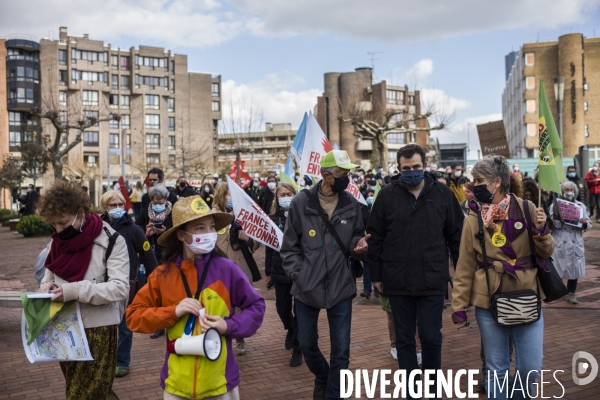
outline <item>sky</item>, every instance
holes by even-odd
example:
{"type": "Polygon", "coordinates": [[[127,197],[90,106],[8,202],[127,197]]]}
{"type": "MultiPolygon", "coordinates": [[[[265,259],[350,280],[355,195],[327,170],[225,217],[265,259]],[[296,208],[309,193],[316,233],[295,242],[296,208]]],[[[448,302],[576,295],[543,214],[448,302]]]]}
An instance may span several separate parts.
{"type": "Polygon", "coordinates": [[[442,143],[469,143],[470,158],[476,157],[479,146],[475,124],[501,119],[501,98],[505,80],[504,56],[524,44],[539,41],[556,41],[561,34],[580,33],[587,37],[600,36],[600,0],[422,0],[142,0],[30,0],[12,1],[4,0],[0,17],[0,38],[15,34],[57,38],[59,26],[66,26],[70,35],[81,36],[85,33],[114,47],[128,48],[141,45],[165,47],[175,53],[188,54],[188,70],[222,76],[223,111],[225,115],[230,104],[251,103],[253,109],[261,111],[263,122],[290,123],[297,128],[305,112],[314,109],[317,97],[323,93],[323,74],[327,72],[347,72],[359,67],[374,66],[375,81],[384,80],[393,85],[404,85],[421,90],[424,97],[434,98],[447,109],[454,112],[454,118],[446,130],[431,134],[442,143]]]}

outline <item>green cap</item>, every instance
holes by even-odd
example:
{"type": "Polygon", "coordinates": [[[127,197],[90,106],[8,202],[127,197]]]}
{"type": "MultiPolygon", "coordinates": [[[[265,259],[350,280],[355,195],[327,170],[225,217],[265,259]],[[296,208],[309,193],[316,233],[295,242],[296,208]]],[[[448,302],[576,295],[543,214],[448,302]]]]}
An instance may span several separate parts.
{"type": "Polygon", "coordinates": [[[347,152],[342,150],[331,150],[321,159],[320,164],[321,168],[337,167],[350,170],[361,166],[352,163],[347,152]]]}

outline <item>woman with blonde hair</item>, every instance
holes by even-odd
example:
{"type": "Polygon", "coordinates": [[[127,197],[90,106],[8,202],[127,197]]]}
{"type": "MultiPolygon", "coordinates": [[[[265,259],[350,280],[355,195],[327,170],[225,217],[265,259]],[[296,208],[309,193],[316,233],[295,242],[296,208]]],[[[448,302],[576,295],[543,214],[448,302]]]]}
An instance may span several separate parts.
{"type": "MultiPolygon", "coordinates": [[[[253,253],[260,247],[260,243],[256,242],[245,233],[240,225],[236,223],[234,218],[231,224],[219,230],[218,234],[217,247],[244,272],[250,284],[261,279],[256,263],[253,257],[253,253]]],[[[226,212],[233,215],[233,206],[229,191],[228,185],[224,183],[218,186],[215,192],[213,204],[213,210],[220,212],[226,212]]],[[[246,346],[244,338],[238,338],[235,351],[237,355],[242,355],[246,354],[246,346]]]]}
{"type": "Polygon", "coordinates": [[[41,282],[40,291],[53,293],[52,301],[64,303],[75,300],[80,303],[81,316],[93,361],[77,362],[73,361],[59,362],[66,382],[66,400],[93,399],[118,399],[112,388],[117,360],[117,328],[122,319],[129,290],[130,263],[126,241],[95,213],[91,211],[89,195],[73,182],[57,181],[41,197],[37,204],[39,215],[55,229],[45,263],[46,272],[41,282]],[[108,255],[108,248],[112,242],[112,251],[108,255]]]}
{"type": "MultiPolygon", "coordinates": [[[[157,260],[153,250],[142,229],[134,223],[132,218],[125,210],[126,200],[120,191],[109,190],[101,196],[99,205],[103,213],[101,218],[120,234],[125,239],[129,256],[129,281],[130,285],[129,304],[137,292],[146,282],[146,277],[153,272],[157,265],[157,260]]],[[[116,377],[122,377],[128,374],[131,357],[131,351],[133,339],[133,335],[127,326],[124,315],[118,327],[118,354],[116,372],[116,377]]]]}
{"type": "Polygon", "coordinates": [[[139,180],[136,184],[133,192],[131,198],[132,207],[134,212],[134,217],[136,220],[139,216],[141,211],[142,198],[144,194],[143,187],[142,183],[139,180]]]}

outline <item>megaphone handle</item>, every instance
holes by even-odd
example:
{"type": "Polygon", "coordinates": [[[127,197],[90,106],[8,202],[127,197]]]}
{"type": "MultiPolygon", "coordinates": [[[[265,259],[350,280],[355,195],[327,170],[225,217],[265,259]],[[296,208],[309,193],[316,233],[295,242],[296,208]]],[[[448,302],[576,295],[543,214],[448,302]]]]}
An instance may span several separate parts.
{"type": "Polygon", "coordinates": [[[184,334],[189,335],[190,335],[193,333],[193,329],[196,321],[196,316],[192,314],[189,314],[188,319],[185,326],[184,330],[184,334]]]}

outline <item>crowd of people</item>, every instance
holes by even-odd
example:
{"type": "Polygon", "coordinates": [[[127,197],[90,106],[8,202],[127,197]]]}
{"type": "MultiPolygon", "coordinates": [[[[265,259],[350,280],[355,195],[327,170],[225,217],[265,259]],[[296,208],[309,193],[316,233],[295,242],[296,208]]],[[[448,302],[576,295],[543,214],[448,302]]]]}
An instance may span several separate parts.
{"type": "MultiPolygon", "coordinates": [[[[559,275],[567,281],[567,301],[576,305],[577,282],[585,273],[583,232],[591,227],[593,214],[600,221],[600,180],[598,163],[584,178],[577,176],[576,167],[569,166],[559,194],[540,191],[534,177],[526,176],[500,156],[485,156],[468,171],[458,162],[443,168],[428,163],[423,148],[410,144],[397,151],[397,171],[388,176],[381,166],[374,172],[353,164],[344,150],[332,150],[320,159],[321,179],[317,181],[295,174],[295,184],[281,183],[275,175],[262,179],[256,175],[246,192],[284,234],[280,251],[267,247],[265,253],[265,286],[275,288],[276,310],[286,334],[281,343],[290,351],[290,368],[305,363],[314,376],[313,399],[340,399],[340,371],[349,367],[353,300],[357,295],[356,279],[363,277],[361,296],[369,300],[374,292],[387,314],[391,354],[402,370],[442,369],[442,316],[451,290],[452,322],[471,326],[468,312],[473,310],[481,336],[481,357],[484,370],[502,376],[510,369],[513,349],[517,354],[515,368],[523,376],[540,374],[543,352],[543,311],[531,323],[510,326],[500,323],[491,304],[493,295],[529,290],[541,301],[545,295],[537,282],[538,262],[552,257],[559,275]],[[329,323],[330,359],[326,360],[319,347],[318,318],[324,308],[329,323]],[[580,208],[581,219],[567,222],[560,213],[560,201],[580,208]],[[361,190],[366,206],[345,190],[351,182],[361,190]]],[[[232,199],[227,183],[207,182],[193,189],[182,175],[170,191],[165,185],[163,171],[154,167],[147,172],[148,189],[138,182],[131,192],[132,214],[126,208],[126,200],[120,190],[108,190],[100,199],[100,215],[91,211],[88,193],[74,183],[58,181],[38,199],[33,187],[24,200],[24,214],[36,211],[56,230],[41,260],[41,290],[54,293],[53,301],[78,301],[94,362],[61,362],[68,399],[114,399],[113,379],[129,374],[133,332],[150,334],[151,339],[166,335],[166,355],[160,377],[165,399],[239,399],[240,374],[234,357],[246,355],[246,341],[262,326],[266,303],[251,285],[263,279],[254,255],[261,245],[234,220],[232,199]],[[217,360],[177,353],[176,341],[187,335],[197,335],[213,329],[221,336],[223,356],[217,360]]],[[[496,389],[496,399],[504,399],[509,389],[490,379],[482,380],[482,390],[496,389]]]]}

